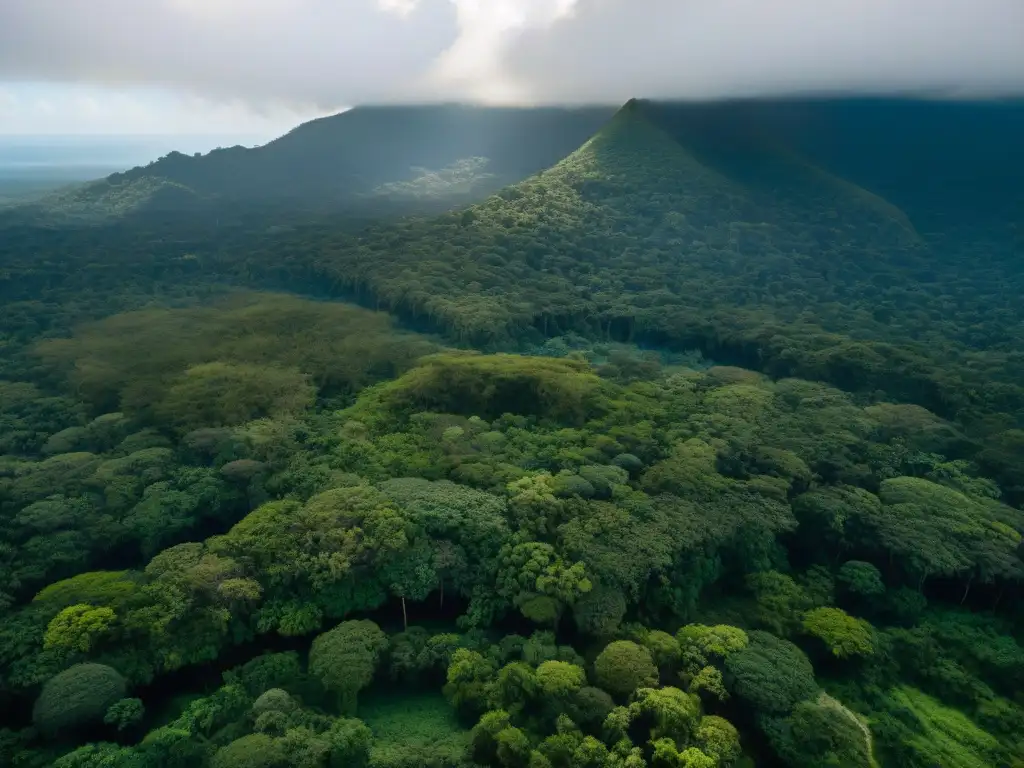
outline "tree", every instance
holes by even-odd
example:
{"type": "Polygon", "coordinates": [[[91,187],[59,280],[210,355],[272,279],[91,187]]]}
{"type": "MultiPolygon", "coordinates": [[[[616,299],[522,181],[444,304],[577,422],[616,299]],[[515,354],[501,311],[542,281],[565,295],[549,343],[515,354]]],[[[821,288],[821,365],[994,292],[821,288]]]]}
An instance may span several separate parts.
{"type": "Polygon", "coordinates": [[[108,633],[116,618],[115,612],[110,607],[96,607],[86,604],[79,604],[66,607],[50,621],[44,636],[44,648],[86,653],[93,647],[99,638],[108,633]]]}
{"type": "Polygon", "coordinates": [[[742,629],[726,625],[713,625],[691,624],[683,627],[677,632],[676,639],[678,641],[684,669],[688,674],[695,675],[702,669],[712,664],[719,664],[735,652],[747,647],[749,641],[747,633],[742,629]]]}
{"type": "Polygon", "coordinates": [[[837,581],[852,595],[867,598],[875,597],[885,593],[886,588],[879,571],[875,566],[868,562],[851,560],[846,562],[841,566],[837,575],[837,581]]]}
{"type": "Polygon", "coordinates": [[[787,713],[797,702],[817,696],[818,690],[811,664],[804,653],[792,643],[762,631],[749,632],[750,641],[748,646],[729,655],[725,662],[727,675],[726,683],[733,693],[752,705],[756,710],[767,713],[787,713]]]}
{"type": "Polygon", "coordinates": [[[104,723],[116,726],[118,731],[122,731],[135,725],[142,720],[145,712],[143,702],[137,698],[125,698],[116,702],[109,707],[104,716],[104,723]]]}
{"type": "Polygon", "coordinates": [[[596,733],[605,719],[614,708],[614,701],[608,693],[599,688],[588,686],[584,686],[577,691],[568,710],[572,719],[582,727],[596,733]]]}
{"type": "Polygon", "coordinates": [[[485,713],[473,728],[470,735],[470,755],[474,762],[483,765],[493,765],[498,764],[498,735],[507,728],[511,727],[511,719],[508,712],[501,710],[494,710],[485,713]]]}
{"type": "Polygon", "coordinates": [[[93,744],[88,744],[60,757],[52,763],[52,768],[145,768],[146,764],[141,756],[133,749],[106,742],[101,742],[93,744]]]}
{"type": "Polygon", "coordinates": [[[605,647],[594,662],[595,680],[599,686],[616,696],[627,697],[638,688],[656,685],[658,680],[658,671],[648,650],[642,646],[630,641],[614,641],[605,647]]]}
{"type": "Polygon", "coordinates": [[[1017,553],[1021,538],[1020,532],[1005,523],[1012,520],[1018,527],[1024,526],[1024,516],[991,500],[978,500],[936,483],[917,477],[896,477],[882,481],[879,492],[883,506],[868,517],[882,546],[901,563],[909,576],[916,577],[919,590],[929,575],[965,576],[968,589],[975,574],[988,583],[999,577],[1018,579],[1024,576],[1024,567],[1017,553]]]}
{"type": "Polygon", "coordinates": [[[687,747],[680,752],[674,740],[664,738],[653,742],[652,768],[716,768],[717,764],[716,759],[706,754],[696,747],[687,747]]]}
{"type": "Polygon", "coordinates": [[[256,717],[263,713],[272,711],[286,713],[294,712],[299,706],[295,699],[285,690],[278,688],[273,688],[264,692],[255,700],[250,709],[250,714],[256,717]]]}
{"type": "Polygon", "coordinates": [[[466,716],[478,716],[485,710],[488,700],[491,681],[496,671],[495,663],[477,652],[461,648],[456,650],[448,667],[446,675],[447,682],[444,688],[445,696],[455,709],[466,716]]]}
{"type": "Polygon", "coordinates": [[[236,682],[242,685],[250,696],[257,697],[266,691],[276,688],[286,688],[300,684],[304,678],[297,653],[291,651],[279,653],[268,653],[258,656],[225,674],[224,678],[226,683],[236,682]]]}
{"type": "Polygon", "coordinates": [[[562,661],[553,660],[544,662],[537,668],[536,677],[540,694],[547,698],[562,700],[579,691],[586,682],[586,676],[584,671],[581,667],[562,661]]]}
{"type": "Polygon", "coordinates": [[[373,737],[372,732],[361,720],[341,718],[334,721],[324,734],[323,738],[330,747],[330,768],[362,768],[369,764],[373,737]]]}
{"type": "Polygon", "coordinates": [[[753,574],[747,578],[748,585],[756,595],[759,622],[773,633],[780,635],[791,635],[799,631],[801,619],[805,612],[814,606],[814,599],[810,592],[795,582],[790,576],[774,571],[766,571],[753,574]]]}
{"type": "Polygon", "coordinates": [[[258,733],[244,736],[217,750],[210,762],[211,768],[284,768],[288,763],[288,757],[279,741],[265,734],[258,733]]]}
{"type": "Polygon", "coordinates": [[[657,688],[639,688],[628,708],[631,723],[639,723],[646,727],[652,741],[668,737],[678,744],[689,743],[701,716],[701,704],[699,698],[674,687],[657,688]]]}
{"type": "Polygon", "coordinates": [[[311,405],[315,394],[315,389],[301,373],[269,367],[213,362],[192,366],[169,388],[156,410],[160,420],[184,433],[203,427],[215,427],[239,424],[262,417],[298,413],[311,405]]]}
{"type": "Polygon", "coordinates": [[[506,768],[527,768],[530,759],[531,751],[529,738],[521,729],[510,726],[503,729],[495,736],[497,757],[500,765],[506,768]]]}
{"type": "Polygon", "coordinates": [[[309,666],[311,674],[320,679],[326,689],[336,694],[339,710],[343,713],[355,713],[358,692],[372,681],[379,659],[387,647],[387,637],[374,622],[365,620],[343,622],[333,629],[318,636],[311,645],[309,666]]]}
{"type": "Polygon", "coordinates": [[[767,721],[765,730],[772,746],[782,759],[795,768],[827,768],[831,766],[849,766],[853,768],[870,768],[875,765],[870,751],[871,737],[866,725],[859,722],[856,716],[835,700],[823,695],[817,701],[799,701],[790,715],[785,718],[767,721]]]}
{"type": "Polygon", "coordinates": [[[536,696],[538,692],[538,682],[535,670],[525,662],[513,662],[506,665],[499,670],[490,690],[493,709],[501,709],[516,718],[525,709],[536,696]]]}
{"type": "Polygon", "coordinates": [[[117,671],[106,665],[90,663],[84,663],[73,666],[53,677],[45,683],[33,709],[33,721],[41,731],[53,737],[64,738],[80,728],[101,722],[110,707],[124,697],[127,682],[117,671]]]}
{"type": "Polygon", "coordinates": [[[78,604],[117,606],[130,598],[138,590],[137,574],[126,571],[91,571],[53,583],[43,589],[33,598],[34,602],[58,609],[78,604]]]}
{"type": "Polygon", "coordinates": [[[526,542],[507,547],[503,552],[498,580],[497,593],[517,606],[524,616],[536,622],[556,625],[565,606],[571,606],[583,595],[591,591],[592,585],[586,574],[583,563],[566,563],[549,544],[538,542],[526,542]]]}
{"type": "Polygon", "coordinates": [[[618,589],[599,586],[577,600],[572,611],[577,628],[582,632],[599,637],[603,637],[613,634],[621,622],[627,610],[627,602],[624,594],[618,589]]]}
{"type": "Polygon", "coordinates": [[[803,627],[805,632],[823,641],[833,655],[839,658],[848,658],[852,656],[866,656],[874,653],[873,629],[868,622],[851,616],[838,608],[822,607],[810,611],[804,616],[803,627]]]}
{"type": "Polygon", "coordinates": [[[729,694],[726,688],[721,670],[712,666],[705,666],[689,679],[689,692],[699,695],[703,694],[706,698],[723,702],[729,698],[729,694]]]}
{"type": "Polygon", "coordinates": [[[654,661],[660,672],[662,679],[669,679],[678,668],[681,649],[677,639],[668,633],[659,630],[645,631],[640,639],[641,644],[650,650],[654,661]]]}
{"type": "Polygon", "coordinates": [[[740,737],[737,729],[727,720],[714,714],[701,717],[694,735],[694,739],[702,751],[716,760],[721,765],[732,765],[741,755],[740,737]]]}

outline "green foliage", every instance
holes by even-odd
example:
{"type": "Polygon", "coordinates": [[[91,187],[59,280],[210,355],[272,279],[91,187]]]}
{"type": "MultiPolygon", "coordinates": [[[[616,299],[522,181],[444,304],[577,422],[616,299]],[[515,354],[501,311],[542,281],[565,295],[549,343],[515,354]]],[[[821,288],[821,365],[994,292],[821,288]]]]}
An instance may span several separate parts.
{"type": "Polygon", "coordinates": [[[450,707],[437,694],[416,694],[405,692],[400,695],[374,695],[367,698],[360,705],[361,718],[372,732],[374,738],[369,765],[373,768],[416,768],[420,766],[455,766],[461,764],[469,743],[469,733],[460,726],[450,707]]]}
{"type": "MultiPolygon", "coordinates": [[[[484,764],[559,768],[729,765],[776,757],[790,765],[1005,765],[1021,751],[1019,622],[1022,516],[1020,315],[994,247],[959,271],[960,256],[923,243],[901,211],[798,157],[750,147],[760,172],[743,171],[742,156],[696,141],[692,123],[669,109],[634,103],[592,141],[549,171],[464,211],[339,233],[333,224],[251,229],[252,212],[236,211],[213,233],[200,215],[188,227],[158,218],[109,230],[6,229],[0,290],[0,701],[15,712],[43,685],[36,714],[69,724],[0,736],[0,762],[20,768],[256,765],[462,768],[475,758],[484,764]],[[101,707],[82,691],[43,700],[83,660],[119,669],[131,684],[173,685],[169,674],[281,641],[300,653],[266,654],[226,674],[223,688],[170,711],[146,694],[156,728],[133,746],[56,744],[102,722],[135,741],[141,702],[118,695],[101,707]],[[333,302],[227,291],[218,281],[346,295],[490,352],[446,349],[396,327],[387,315],[333,302]],[[379,610],[413,625],[390,637],[360,617],[379,610]],[[652,343],[748,362],[757,372],[651,347],[652,343]],[[544,627],[528,638],[499,634],[516,613],[544,627]],[[822,662],[823,684],[864,716],[820,693],[809,662],[795,642],[822,662]],[[325,688],[345,714],[360,707],[370,726],[322,712],[325,688]],[[743,757],[735,727],[703,710],[734,714],[753,753],[743,757]],[[342,622],[312,642],[307,674],[299,660],[313,634],[342,622]],[[51,272],[55,263],[79,276],[73,287],[51,272]],[[425,692],[443,683],[450,712],[425,692]],[[579,634],[565,635],[567,611],[579,634]]],[[[470,189],[493,167],[447,159],[401,183],[375,178],[376,198],[470,189]]],[[[160,166],[180,181],[152,188],[136,172],[92,191],[116,206],[167,193],[199,164],[174,155],[160,166]]],[[[237,170],[234,150],[213,160],[237,170]]]]}
{"type": "Polygon", "coordinates": [[[44,649],[60,649],[68,651],[88,652],[100,637],[107,633],[116,618],[114,611],[106,607],[98,608],[84,603],[65,608],[50,621],[44,636],[44,649]]]}
{"type": "Polygon", "coordinates": [[[240,738],[221,748],[214,754],[210,764],[212,768],[276,768],[287,765],[287,756],[282,746],[275,740],[264,734],[252,734],[240,738]]]}
{"type": "Polygon", "coordinates": [[[126,689],[125,679],[115,670],[105,665],[90,663],[84,663],[73,666],[48,680],[42,689],[33,709],[33,721],[40,730],[56,738],[66,738],[78,729],[101,722],[109,708],[122,699],[126,689]]]}
{"type": "Polygon", "coordinates": [[[200,427],[215,427],[242,423],[265,417],[278,417],[299,414],[313,403],[314,389],[302,374],[254,366],[234,365],[221,362],[214,362],[189,367],[177,382],[171,385],[156,410],[156,419],[184,434],[200,427]]]}
{"type": "Polygon", "coordinates": [[[872,753],[872,738],[867,726],[859,721],[856,716],[837,701],[823,694],[817,701],[799,701],[787,718],[766,721],[765,729],[773,748],[787,764],[800,768],[822,768],[839,765],[854,768],[871,768],[876,765],[872,753]]]}
{"type": "Polygon", "coordinates": [[[690,692],[707,697],[713,700],[724,701],[730,697],[724,682],[722,672],[716,667],[706,666],[690,677],[688,688],[690,692]]]}
{"type": "Polygon", "coordinates": [[[582,632],[600,637],[611,635],[618,627],[627,610],[627,599],[618,589],[599,586],[577,600],[573,608],[573,617],[577,626],[582,632]]]}
{"type": "Polygon", "coordinates": [[[914,688],[903,686],[889,692],[887,703],[891,713],[882,718],[886,742],[883,746],[886,752],[899,757],[905,764],[914,766],[953,765],[975,768],[1003,764],[1010,758],[996,738],[982,730],[963,713],[945,706],[914,688]]]}
{"type": "Polygon", "coordinates": [[[447,413],[470,414],[493,419],[505,413],[533,415],[562,422],[579,423],[603,410],[606,387],[587,365],[577,361],[509,355],[483,355],[463,353],[444,353],[423,358],[418,366],[393,382],[380,385],[350,412],[352,417],[368,423],[380,418],[379,412],[401,415],[428,409],[447,413]]]}
{"type": "Polygon", "coordinates": [[[104,722],[115,726],[120,731],[136,725],[143,717],[145,713],[143,702],[137,698],[125,698],[114,703],[108,708],[104,716],[104,722]]]}
{"type": "Polygon", "coordinates": [[[690,741],[701,717],[701,704],[699,698],[673,687],[659,688],[641,688],[636,691],[628,709],[631,723],[642,723],[649,732],[652,742],[664,738],[672,739],[675,743],[684,744],[690,741]]]}
{"type": "Polygon", "coordinates": [[[595,680],[599,686],[615,696],[627,697],[639,688],[646,687],[657,683],[658,672],[650,652],[645,648],[633,642],[621,640],[610,643],[603,649],[594,662],[595,680]]]}
{"type": "Polygon", "coordinates": [[[884,505],[869,518],[884,546],[903,560],[908,571],[923,580],[930,575],[952,575],[975,572],[987,581],[1002,575],[1017,578],[1023,565],[1015,553],[1019,543],[1019,535],[998,525],[1004,513],[1019,522],[1017,513],[1002,509],[994,502],[971,499],[958,492],[920,478],[898,477],[883,481],[879,493],[884,505]]]}
{"type": "Polygon", "coordinates": [[[549,660],[539,665],[536,671],[536,678],[539,688],[539,694],[547,698],[560,699],[568,699],[572,694],[577,693],[586,682],[586,675],[583,669],[575,665],[563,661],[549,660]]]}
{"type": "Polygon", "coordinates": [[[676,635],[684,667],[689,673],[694,674],[711,663],[720,663],[726,660],[730,655],[747,647],[750,642],[747,633],[742,629],[726,625],[714,625],[690,624],[681,628],[676,635]]]}
{"type": "Polygon", "coordinates": [[[744,648],[731,653],[725,661],[729,690],[762,713],[784,713],[790,711],[797,702],[812,698],[818,693],[812,666],[802,651],[792,643],[762,631],[749,632],[750,643],[744,648]]]}
{"type": "Polygon", "coordinates": [[[53,768],[140,768],[145,765],[140,759],[139,755],[130,750],[111,743],[100,742],[95,744],[88,744],[62,756],[52,763],[53,768]]]}
{"type": "Polygon", "coordinates": [[[490,765],[498,764],[499,735],[511,726],[509,713],[501,710],[493,710],[484,714],[473,728],[470,735],[470,756],[475,763],[490,765]]]}
{"type": "Polygon", "coordinates": [[[715,715],[702,716],[694,733],[697,744],[703,752],[716,760],[722,765],[730,765],[740,758],[741,750],[739,733],[731,723],[723,718],[715,715]]]}
{"type": "Polygon", "coordinates": [[[870,656],[874,651],[873,629],[870,624],[862,619],[858,619],[837,608],[821,607],[808,612],[805,616],[803,622],[804,631],[822,640],[833,655],[839,658],[848,658],[852,656],[870,656]]]}
{"type": "Polygon", "coordinates": [[[264,654],[225,674],[225,682],[230,684],[236,682],[243,686],[250,696],[257,697],[269,690],[281,687],[288,688],[301,681],[302,673],[298,655],[294,652],[264,654]]]}
{"type": "Polygon", "coordinates": [[[313,642],[310,652],[310,673],[320,679],[326,689],[337,694],[339,710],[343,713],[355,712],[357,693],[371,682],[381,655],[387,647],[387,638],[377,625],[367,620],[343,622],[333,629],[318,636],[313,642]]]}
{"type": "Polygon", "coordinates": [[[789,576],[775,571],[768,571],[750,575],[748,585],[755,594],[758,612],[757,617],[760,623],[774,633],[780,635],[791,635],[800,628],[803,616],[815,603],[814,596],[789,576]]]}
{"type": "Polygon", "coordinates": [[[477,652],[466,649],[457,649],[454,654],[446,674],[445,696],[456,710],[471,717],[479,717],[485,709],[490,695],[491,679],[497,670],[494,662],[477,652]]]}
{"type": "Polygon", "coordinates": [[[870,563],[862,561],[847,561],[842,565],[837,574],[837,578],[849,592],[855,595],[867,598],[875,597],[884,593],[886,589],[878,569],[870,563]]]}
{"type": "Polygon", "coordinates": [[[298,706],[294,699],[285,690],[278,688],[272,688],[259,695],[253,703],[249,713],[257,717],[266,712],[280,712],[286,714],[293,712],[298,706]]]}
{"type": "Polygon", "coordinates": [[[311,401],[310,383],[324,392],[352,391],[409,366],[419,356],[432,350],[432,344],[412,335],[395,332],[387,316],[339,304],[309,301],[275,294],[239,294],[213,307],[178,309],[153,309],[119,315],[80,328],[73,339],[48,342],[38,350],[46,362],[69,371],[76,386],[94,403],[121,403],[127,413],[142,415],[183,431],[238,423],[272,413],[298,411],[311,401]],[[150,351],[144,357],[131,352],[139,347],[150,351]]]}
{"type": "Polygon", "coordinates": [[[614,701],[608,693],[599,688],[588,686],[584,686],[577,691],[569,708],[569,712],[574,722],[593,731],[599,728],[614,708],[614,701]]]}

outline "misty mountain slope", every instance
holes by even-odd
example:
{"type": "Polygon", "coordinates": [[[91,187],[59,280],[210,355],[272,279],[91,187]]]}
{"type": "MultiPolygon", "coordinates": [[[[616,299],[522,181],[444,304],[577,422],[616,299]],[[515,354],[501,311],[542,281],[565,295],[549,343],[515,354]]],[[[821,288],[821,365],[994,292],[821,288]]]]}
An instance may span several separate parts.
{"type": "Polygon", "coordinates": [[[1015,384],[1004,390],[991,383],[1024,375],[1022,310],[1012,294],[1023,287],[1020,271],[995,279],[992,266],[980,261],[966,269],[946,253],[941,258],[901,207],[828,166],[787,136],[766,139],[758,132],[723,132],[717,122],[686,121],[697,108],[631,102],[579,149],[556,165],[466,210],[376,227],[356,237],[324,228],[255,243],[245,266],[250,275],[255,261],[278,280],[324,284],[441,327],[463,340],[485,345],[570,333],[704,348],[707,353],[783,374],[827,379],[852,389],[881,389],[950,414],[975,409],[1024,409],[1024,395],[1015,384]]]}
{"type": "Polygon", "coordinates": [[[233,210],[257,208],[283,213],[332,212],[347,208],[366,209],[378,205],[406,203],[410,210],[431,202],[450,205],[479,198],[551,165],[578,147],[612,115],[615,108],[497,108],[454,105],[395,107],[363,107],[305,123],[264,146],[221,148],[204,155],[170,154],[146,166],[135,168],[43,202],[41,211],[100,220],[133,212],[186,212],[204,206],[233,210]],[[192,193],[192,197],[179,200],[151,198],[149,192],[168,182],[192,193]],[[135,200],[129,210],[111,201],[135,200]]]}
{"type": "Polygon", "coordinates": [[[71,185],[43,196],[22,209],[15,210],[39,216],[44,220],[69,224],[77,222],[92,223],[162,210],[195,211],[202,207],[204,201],[195,191],[184,185],[162,177],[146,176],[124,182],[114,183],[107,179],[71,185]]]}
{"type": "Polygon", "coordinates": [[[1017,100],[984,102],[913,99],[824,99],[742,100],[705,104],[645,103],[645,108],[658,123],[701,156],[732,165],[741,173],[746,161],[739,147],[785,147],[811,163],[878,195],[906,212],[920,232],[1003,230],[1024,216],[1024,188],[1018,183],[1024,171],[1024,102],[1017,100]]]}
{"type": "Polygon", "coordinates": [[[829,276],[837,270],[879,270],[883,252],[921,259],[917,236],[901,212],[862,189],[782,155],[772,158],[776,184],[789,189],[790,195],[767,194],[763,188],[700,159],[651,119],[640,103],[631,102],[589,141],[559,164],[462,212],[375,229],[358,241],[341,241],[323,265],[365,282],[386,300],[411,300],[438,316],[461,315],[463,305],[481,300],[489,306],[488,318],[460,318],[467,331],[496,339],[518,327],[547,321],[565,329],[581,322],[581,313],[604,322],[651,322],[643,310],[666,304],[712,309],[726,291],[738,305],[774,303],[780,318],[800,313],[803,303],[786,296],[786,283],[797,278],[821,282],[822,298],[846,298],[846,282],[829,276]]]}

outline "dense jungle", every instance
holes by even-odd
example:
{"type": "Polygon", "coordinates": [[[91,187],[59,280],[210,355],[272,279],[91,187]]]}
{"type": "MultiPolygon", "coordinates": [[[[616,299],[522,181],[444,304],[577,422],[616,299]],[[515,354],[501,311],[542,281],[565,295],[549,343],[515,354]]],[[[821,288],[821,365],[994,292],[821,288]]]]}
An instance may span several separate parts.
{"type": "Polygon", "coordinates": [[[15,768],[645,768],[1024,768],[1024,235],[1024,107],[1019,104],[814,100],[687,105],[633,101],[618,109],[361,108],[305,125],[265,147],[180,156],[0,208],[0,765],[15,768]]]}

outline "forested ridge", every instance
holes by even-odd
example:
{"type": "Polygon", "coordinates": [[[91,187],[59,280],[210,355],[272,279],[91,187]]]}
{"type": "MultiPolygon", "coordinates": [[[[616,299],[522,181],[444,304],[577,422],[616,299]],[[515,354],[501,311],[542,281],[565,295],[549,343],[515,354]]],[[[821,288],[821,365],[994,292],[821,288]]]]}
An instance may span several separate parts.
{"type": "Polygon", "coordinates": [[[316,220],[284,209],[270,231],[254,214],[225,224],[217,215],[159,216],[86,229],[10,227],[0,257],[0,764],[24,768],[284,768],[373,767],[637,768],[743,766],[1023,766],[1024,676],[1021,341],[1012,226],[977,239],[987,208],[944,226],[947,202],[904,197],[882,180],[837,173],[844,164],[809,145],[729,136],[709,111],[710,130],[694,131],[687,111],[632,101],[585,145],[545,172],[448,215],[374,223],[316,220]]]}
{"type": "Polygon", "coordinates": [[[439,212],[482,196],[552,165],[588,138],[614,113],[614,107],[542,108],[506,108],[443,104],[407,106],[364,106],[302,124],[280,138],[259,147],[221,147],[205,154],[171,153],[147,165],[116,173],[91,183],[58,191],[10,213],[11,219],[45,224],[76,222],[93,223],[148,216],[198,214],[215,208],[218,217],[240,216],[270,218],[296,212],[352,216],[356,211],[378,216],[382,208],[405,213],[439,212]]]}

